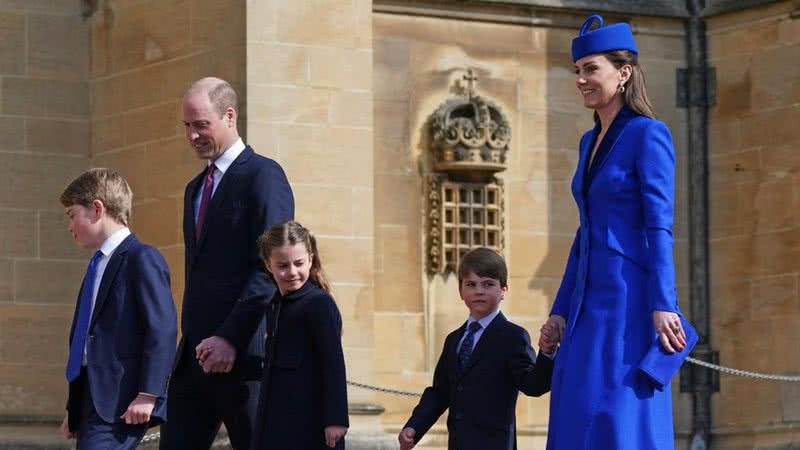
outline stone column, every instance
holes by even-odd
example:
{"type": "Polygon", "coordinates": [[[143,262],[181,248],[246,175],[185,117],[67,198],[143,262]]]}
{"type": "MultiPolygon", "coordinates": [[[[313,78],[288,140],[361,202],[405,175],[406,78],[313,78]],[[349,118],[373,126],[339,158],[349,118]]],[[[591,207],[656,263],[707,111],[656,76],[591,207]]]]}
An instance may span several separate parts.
{"type": "MultiPolygon", "coordinates": [[[[323,266],[333,283],[334,295],[344,318],[344,342],[348,379],[371,384],[373,371],[374,259],[373,155],[372,1],[368,0],[248,0],[247,5],[247,67],[245,127],[249,143],[258,151],[278,161],[286,171],[296,197],[296,219],[316,234],[323,266]]],[[[377,420],[367,427],[359,405],[370,404],[375,399],[371,392],[350,388],[351,424],[348,446],[367,428],[377,429],[377,420]]]]}

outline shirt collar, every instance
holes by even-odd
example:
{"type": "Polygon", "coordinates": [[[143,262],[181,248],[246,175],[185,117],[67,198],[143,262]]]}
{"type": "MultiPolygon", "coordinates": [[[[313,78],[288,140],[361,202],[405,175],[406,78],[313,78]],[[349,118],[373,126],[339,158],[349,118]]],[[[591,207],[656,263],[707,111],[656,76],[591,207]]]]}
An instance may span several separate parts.
{"type": "Polygon", "coordinates": [[[469,317],[467,323],[467,328],[473,322],[477,322],[481,324],[482,329],[486,329],[496,316],[501,312],[498,308],[497,310],[491,313],[483,318],[479,320],[474,319],[472,316],[469,317]]]}
{"type": "Polygon", "coordinates": [[[208,165],[213,163],[216,167],[223,175],[238,156],[244,151],[245,147],[243,141],[240,137],[235,143],[224,152],[213,162],[209,161],[208,165]]]}
{"type": "Polygon", "coordinates": [[[99,250],[103,253],[104,257],[107,257],[112,254],[115,250],[131,233],[130,229],[128,227],[124,227],[115,232],[104,241],[99,250]]]}

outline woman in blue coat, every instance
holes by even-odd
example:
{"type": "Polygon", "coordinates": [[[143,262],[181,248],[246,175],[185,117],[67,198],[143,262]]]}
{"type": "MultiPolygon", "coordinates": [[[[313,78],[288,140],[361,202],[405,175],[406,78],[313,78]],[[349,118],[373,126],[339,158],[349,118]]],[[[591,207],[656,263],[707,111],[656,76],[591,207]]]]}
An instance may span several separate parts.
{"type": "Polygon", "coordinates": [[[643,73],[637,61],[638,53],[629,25],[620,23],[604,27],[601,16],[593,15],[584,24],[572,45],[578,87],[586,107],[594,110],[595,127],[584,134],[580,142],[578,167],[571,186],[579,211],[580,225],[569,255],[565,274],[548,321],[543,328],[542,340],[561,340],[553,375],[547,450],[657,450],[674,448],[670,387],[653,384],[637,367],[658,338],[666,353],[683,350],[686,344],[676,299],[673,251],[674,150],[670,132],[664,123],[656,120],[646,93],[643,73]],[[595,21],[600,25],[590,30],[595,21]]]}

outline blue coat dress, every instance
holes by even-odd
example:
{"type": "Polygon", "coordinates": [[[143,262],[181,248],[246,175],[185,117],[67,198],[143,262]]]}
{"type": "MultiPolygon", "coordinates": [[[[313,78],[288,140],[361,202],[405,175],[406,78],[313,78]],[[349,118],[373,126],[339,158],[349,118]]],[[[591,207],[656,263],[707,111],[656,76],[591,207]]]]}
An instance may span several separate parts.
{"type": "Polygon", "coordinates": [[[611,124],[589,168],[590,153],[600,130],[598,126],[584,134],[581,140],[578,167],[572,183],[572,191],[580,213],[580,225],[570,252],[565,274],[551,313],[566,317],[566,330],[554,365],[547,450],[657,450],[674,448],[670,389],[657,390],[636,368],[656,338],[652,317],[653,310],[678,312],[675,288],[673,255],[674,151],[670,132],[664,123],[637,114],[624,107],[611,124]]]}

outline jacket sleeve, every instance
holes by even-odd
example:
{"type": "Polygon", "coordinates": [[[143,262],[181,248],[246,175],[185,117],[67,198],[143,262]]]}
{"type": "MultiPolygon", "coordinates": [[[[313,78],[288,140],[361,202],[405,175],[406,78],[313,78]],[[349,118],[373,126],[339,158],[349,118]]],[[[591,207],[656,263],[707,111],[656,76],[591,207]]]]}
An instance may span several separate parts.
{"type": "Polygon", "coordinates": [[[312,333],[313,347],[318,350],[314,356],[320,369],[320,376],[323,381],[323,390],[321,398],[322,426],[336,425],[349,427],[347,397],[346,370],[341,340],[342,332],[342,321],[340,313],[332,298],[324,295],[311,300],[311,324],[310,329],[312,333]]]}
{"type": "Polygon", "coordinates": [[[553,363],[551,359],[541,354],[537,359],[536,354],[531,345],[529,333],[523,329],[515,336],[509,363],[511,373],[518,390],[529,396],[539,397],[550,391],[553,363]]]}
{"type": "Polygon", "coordinates": [[[575,289],[579,255],[579,248],[580,228],[578,228],[569,253],[565,271],[551,311],[549,315],[559,315],[568,320],[572,296],[575,289]]]}
{"type": "Polygon", "coordinates": [[[175,354],[177,334],[177,314],[170,287],[170,276],[167,264],[162,256],[155,248],[145,246],[142,250],[132,254],[131,265],[131,280],[135,281],[134,294],[141,317],[144,334],[142,342],[143,348],[138,391],[162,397],[166,396],[167,384],[175,354]]]}
{"type": "Polygon", "coordinates": [[[447,353],[448,343],[452,340],[448,338],[445,343],[435,369],[432,385],[425,389],[418,404],[414,409],[411,416],[403,428],[409,427],[415,430],[415,441],[418,442],[433,425],[450,405],[450,386],[447,371],[447,353]]]}
{"type": "Polygon", "coordinates": [[[249,273],[248,278],[233,309],[215,334],[226,339],[240,352],[247,347],[263,315],[263,309],[275,292],[275,288],[265,269],[258,246],[258,239],[270,226],[294,219],[294,201],[292,191],[284,172],[276,162],[268,160],[253,179],[250,219],[247,235],[242,237],[251,243],[249,273]]]}
{"type": "Polygon", "coordinates": [[[675,162],[673,142],[669,131],[664,123],[652,120],[643,131],[643,136],[636,159],[636,170],[640,181],[644,226],[646,231],[648,244],[648,257],[646,262],[648,270],[647,297],[650,310],[678,312],[676,296],[672,230],[674,209],[674,188],[675,162]]]}

